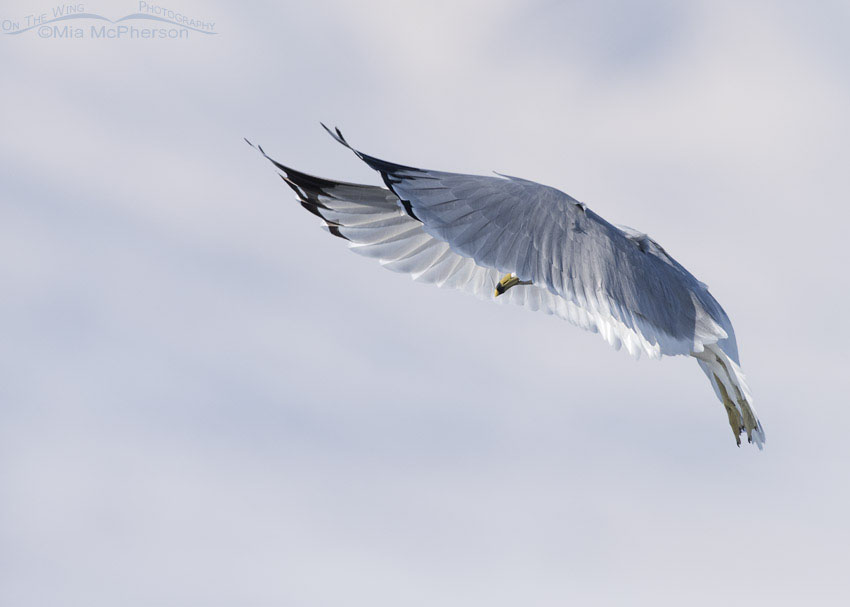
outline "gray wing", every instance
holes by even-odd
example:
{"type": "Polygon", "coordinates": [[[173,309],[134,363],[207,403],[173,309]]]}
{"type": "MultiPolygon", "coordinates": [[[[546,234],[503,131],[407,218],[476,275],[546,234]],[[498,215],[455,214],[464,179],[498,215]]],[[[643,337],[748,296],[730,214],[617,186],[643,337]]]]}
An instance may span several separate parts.
{"type": "Polygon", "coordinates": [[[584,315],[588,320],[576,323],[600,332],[615,347],[625,344],[631,353],[638,347],[653,357],[703,352],[705,345],[717,343],[735,360],[739,358],[730,321],[707,288],[646,235],[616,227],[570,196],[553,188],[520,178],[478,176],[420,169],[381,160],[352,149],[338,130],[330,133],[379,173],[411,218],[421,223],[421,231],[449,247],[456,255],[473,260],[476,266],[493,270],[497,274],[513,272],[521,279],[566,301],[565,315],[584,315]]]}
{"type": "MultiPolygon", "coordinates": [[[[455,253],[447,243],[428,234],[422,223],[408,214],[393,191],[379,187],[335,181],[306,174],[283,165],[266,155],[262,148],[257,149],[277,167],[283,180],[296,192],[303,207],[321,219],[323,227],[331,234],[346,241],[353,252],[379,261],[383,267],[396,272],[409,274],[414,280],[442,287],[461,289],[483,299],[492,299],[495,287],[501,276],[497,270],[477,265],[473,259],[455,253]]],[[[533,285],[526,288],[509,290],[497,301],[518,304],[535,311],[539,310],[556,315],[580,324],[589,322],[586,317],[563,299],[533,285]]]]}

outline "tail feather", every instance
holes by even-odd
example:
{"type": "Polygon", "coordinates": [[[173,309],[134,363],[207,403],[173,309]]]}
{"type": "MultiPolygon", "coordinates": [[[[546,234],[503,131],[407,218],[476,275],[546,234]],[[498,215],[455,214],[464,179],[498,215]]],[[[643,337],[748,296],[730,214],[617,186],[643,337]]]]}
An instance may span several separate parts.
{"type": "Polygon", "coordinates": [[[741,445],[741,435],[746,434],[749,443],[754,443],[761,451],[766,440],[764,430],[752,405],[753,399],[740,367],[720,348],[715,344],[706,346],[704,351],[693,355],[698,359],[698,363],[709,379],[719,399],[723,404],[727,412],[729,422],[737,443],[741,445]]]}

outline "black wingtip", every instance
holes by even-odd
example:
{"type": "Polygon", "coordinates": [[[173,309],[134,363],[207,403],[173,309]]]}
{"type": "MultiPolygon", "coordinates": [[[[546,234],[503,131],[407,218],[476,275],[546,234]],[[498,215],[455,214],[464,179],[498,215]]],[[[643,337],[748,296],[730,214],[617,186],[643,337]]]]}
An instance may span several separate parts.
{"type": "Polygon", "coordinates": [[[353,150],[351,146],[347,141],[338,127],[336,127],[332,130],[326,125],[320,122],[321,125],[337,142],[346,147],[353,150]]]}
{"type": "Polygon", "coordinates": [[[320,124],[324,130],[336,140],[341,143],[343,142],[340,139],[327,125],[322,122],[320,122],[320,124]]]}
{"type": "Polygon", "coordinates": [[[273,162],[275,161],[270,158],[267,154],[266,154],[261,145],[257,144],[253,144],[251,141],[246,138],[243,138],[246,143],[253,148],[259,151],[264,157],[273,162]]]}

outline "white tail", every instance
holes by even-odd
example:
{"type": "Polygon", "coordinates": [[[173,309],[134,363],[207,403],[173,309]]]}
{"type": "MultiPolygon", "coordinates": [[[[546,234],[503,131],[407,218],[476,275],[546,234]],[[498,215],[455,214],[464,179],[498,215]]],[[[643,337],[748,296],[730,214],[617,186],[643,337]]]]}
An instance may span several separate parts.
{"type": "Polygon", "coordinates": [[[741,434],[746,433],[748,442],[753,443],[761,450],[766,439],[763,428],[752,406],[752,396],[740,367],[716,344],[706,345],[703,352],[691,354],[697,359],[699,364],[711,383],[719,399],[726,409],[729,421],[738,444],[741,444],[741,434]]]}

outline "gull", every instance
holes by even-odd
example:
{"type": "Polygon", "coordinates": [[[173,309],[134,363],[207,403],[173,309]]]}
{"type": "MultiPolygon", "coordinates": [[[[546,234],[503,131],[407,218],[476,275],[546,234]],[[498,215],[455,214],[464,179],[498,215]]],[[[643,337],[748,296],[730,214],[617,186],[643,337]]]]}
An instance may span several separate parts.
{"type": "Polygon", "coordinates": [[[332,130],[322,124],[329,134],[380,175],[386,187],[339,182],[302,173],[281,164],[256,147],[276,167],[281,178],[294,190],[302,206],[322,220],[322,226],[331,234],[346,241],[353,252],[378,260],[387,269],[412,275],[413,280],[467,291],[481,298],[497,299],[560,317],[581,328],[600,334],[615,349],[625,348],[633,357],[691,356],[696,359],[726,411],[736,442],[740,447],[742,434],[761,450],[766,436],[753,407],[751,394],[741,370],[735,334],[730,319],[708,289],[648,235],[628,227],[611,224],[587,206],[560,190],[521,178],[496,173],[496,177],[463,174],[415,168],[378,159],[353,148],[338,129],[332,130]]]}

